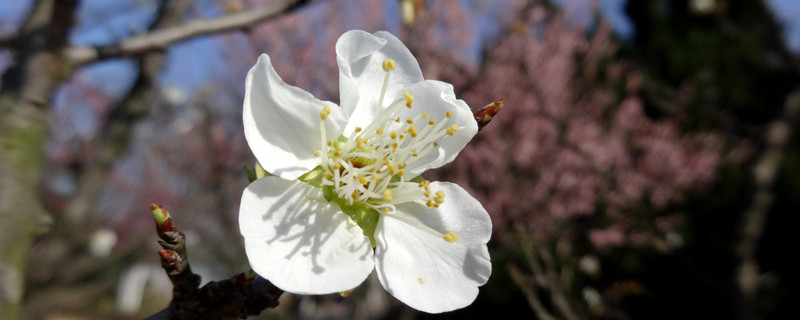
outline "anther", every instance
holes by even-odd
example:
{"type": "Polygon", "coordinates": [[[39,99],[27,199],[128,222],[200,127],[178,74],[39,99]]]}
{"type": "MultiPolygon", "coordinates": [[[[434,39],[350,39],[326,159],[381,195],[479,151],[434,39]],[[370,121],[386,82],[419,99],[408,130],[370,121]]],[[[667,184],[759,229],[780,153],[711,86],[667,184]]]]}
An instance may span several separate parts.
{"type": "Polygon", "coordinates": [[[391,190],[387,189],[383,191],[384,200],[388,203],[389,203],[393,201],[393,196],[391,190]]]}
{"type": "Polygon", "coordinates": [[[406,91],[403,93],[406,101],[406,107],[411,108],[414,100],[414,97],[407,91],[406,91]]]}
{"type": "Polygon", "coordinates": [[[362,128],[360,127],[356,127],[355,130],[355,132],[361,132],[362,130],[362,128]]]}
{"type": "Polygon", "coordinates": [[[458,238],[457,234],[453,232],[446,233],[443,237],[444,240],[450,243],[452,243],[458,240],[458,238]]]}
{"type": "Polygon", "coordinates": [[[447,111],[446,116],[448,118],[450,118],[452,116],[452,112],[451,111],[447,111]]]}
{"type": "Polygon", "coordinates": [[[410,127],[409,125],[408,131],[411,136],[412,137],[416,137],[418,133],[418,132],[417,128],[413,125],[411,125],[410,127]]]}
{"type": "Polygon", "coordinates": [[[316,151],[315,151],[314,155],[316,156],[320,156],[321,154],[319,150],[318,150],[316,151]]]}
{"type": "Polygon", "coordinates": [[[328,106],[324,106],[320,113],[320,117],[323,121],[327,119],[327,117],[330,113],[331,111],[329,107],[328,106]]]}
{"type": "Polygon", "coordinates": [[[446,131],[446,133],[451,136],[455,133],[458,132],[459,128],[458,125],[452,124],[446,131]]]}
{"type": "Polygon", "coordinates": [[[376,134],[378,135],[382,135],[384,132],[384,130],[380,128],[376,130],[376,134]]]}
{"type": "Polygon", "coordinates": [[[396,62],[392,59],[385,59],[382,64],[383,70],[387,72],[391,70],[395,70],[396,66],[396,62]]]}

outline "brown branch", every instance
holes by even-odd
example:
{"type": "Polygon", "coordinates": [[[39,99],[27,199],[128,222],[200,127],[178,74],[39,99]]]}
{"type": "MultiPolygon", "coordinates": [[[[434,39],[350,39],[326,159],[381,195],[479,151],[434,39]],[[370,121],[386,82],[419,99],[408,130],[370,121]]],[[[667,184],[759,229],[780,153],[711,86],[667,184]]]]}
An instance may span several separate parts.
{"type": "Polygon", "coordinates": [[[173,285],[173,299],[165,309],[147,318],[151,320],[172,319],[239,319],[259,314],[265,309],[274,307],[278,305],[278,300],[283,291],[275,286],[267,280],[258,276],[251,271],[238,274],[228,279],[220,281],[211,281],[199,289],[200,277],[191,271],[185,244],[185,236],[176,228],[170,215],[163,207],[153,204],[151,208],[156,224],[156,228],[160,239],[159,243],[163,249],[159,251],[162,266],[167,273],[173,285]]]}
{"type": "Polygon", "coordinates": [[[99,47],[71,47],[66,50],[65,55],[74,65],[80,65],[104,59],[136,55],[155,50],[163,50],[175,43],[199,36],[246,28],[258,22],[285,12],[305,2],[297,0],[279,0],[258,8],[213,19],[198,19],[179,26],[143,34],[128,39],[116,44],[99,47]]]}

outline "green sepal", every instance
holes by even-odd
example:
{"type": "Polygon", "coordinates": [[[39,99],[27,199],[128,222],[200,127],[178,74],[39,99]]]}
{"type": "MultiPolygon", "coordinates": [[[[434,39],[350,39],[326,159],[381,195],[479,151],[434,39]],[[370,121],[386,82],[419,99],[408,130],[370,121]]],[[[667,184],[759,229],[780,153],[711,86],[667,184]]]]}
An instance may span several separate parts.
{"type": "Polygon", "coordinates": [[[317,188],[322,188],[322,182],[324,171],[324,169],[320,166],[315,167],[315,168],[299,177],[298,180],[313,186],[317,188]]]}
{"type": "Polygon", "coordinates": [[[427,180],[420,175],[415,177],[408,181],[412,182],[419,183],[424,181],[427,180]]]}
{"type": "Polygon", "coordinates": [[[272,174],[266,171],[260,164],[261,163],[256,162],[255,165],[256,178],[262,178],[267,176],[271,176],[272,174]]]}
{"type": "Polygon", "coordinates": [[[321,189],[326,200],[336,203],[340,208],[340,210],[350,217],[362,229],[364,236],[368,237],[372,246],[376,248],[376,242],[374,236],[379,217],[379,212],[362,203],[358,203],[350,204],[337,196],[332,186],[323,186],[321,189]]]}
{"type": "Polygon", "coordinates": [[[257,179],[257,175],[254,169],[247,166],[244,166],[244,170],[247,176],[249,182],[252,182],[256,180],[257,179]]]}

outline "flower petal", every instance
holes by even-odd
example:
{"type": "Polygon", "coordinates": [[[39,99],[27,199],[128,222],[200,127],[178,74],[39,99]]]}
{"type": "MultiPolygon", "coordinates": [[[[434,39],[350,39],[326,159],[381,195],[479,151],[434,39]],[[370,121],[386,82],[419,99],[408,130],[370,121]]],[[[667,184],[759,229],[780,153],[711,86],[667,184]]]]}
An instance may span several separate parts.
{"type": "Polygon", "coordinates": [[[343,132],[348,135],[358,126],[365,127],[373,118],[380,95],[386,73],[382,67],[382,62],[387,59],[394,59],[396,63],[396,69],[391,73],[386,92],[384,106],[391,102],[390,98],[394,97],[404,87],[423,80],[422,73],[416,60],[406,46],[392,34],[382,31],[371,34],[359,30],[347,31],[340,37],[336,44],[337,61],[339,66],[340,96],[342,109],[351,118],[343,132]]]}
{"type": "MultiPolygon", "coordinates": [[[[439,145],[429,152],[421,155],[408,163],[407,172],[412,176],[416,176],[429,169],[440,167],[454,160],[458,154],[475,135],[478,131],[477,124],[469,107],[463,100],[456,99],[452,85],[444,82],[432,80],[426,80],[408,86],[403,92],[407,91],[414,97],[413,108],[403,108],[399,116],[404,120],[425,112],[436,122],[436,126],[444,123],[443,129],[453,125],[458,126],[459,130],[451,136],[445,136],[437,140],[439,145]],[[450,118],[445,118],[448,111],[452,114],[450,118]]],[[[423,130],[428,120],[415,123],[419,130],[423,130]]],[[[401,91],[395,99],[404,98],[401,91]]]]}
{"type": "Polygon", "coordinates": [[[392,217],[381,216],[375,235],[377,244],[376,251],[376,269],[380,282],[389,293],[409,306],[419,310],[431,313],[438,313],[465,307],[474,301],[478,293],[478,286],[485,284],[491,272],[491,265],[486,244],[491,236],[491,222],[488,214],[478,201],[461,188],[454,184],[433,182],[430,187],[435,190],[443,190],[446,195],[445,201],[437,210],[413,203],[409,203],[398,206],[398,214],[404,219],[418,222],[441,232],[455,232],[458,236],[457,240],[451,243],[392,217]]]}
{"type": "Polygon", "coordinates": [[[350,290],[364,281],[374,268],[373,252],[369,239],[362,234],[362,230],[334,205],[325,200],[320,190],[302,182],[286,180],[272,175],[255,181],[246,188],[242,196],[239,219],[240,229],[245,241],[245,248],[252,269],[285,291],[303,294],[325,294],[350,290]]]}
{"type": "Polygon", "coordinates": [[[329,106],[331,112],[325,124],[327,138],[335,140],[341,133],[346,120],[344,113],[334,103],[318,100],[306,91],[287,84],[279,77],[272,66],[269,57],[263,53],[247,76],[243,115],[245,137],[256,158],[265,170],[282,178],[292,180],[309,171],[320,163],[313,153],[321,147],[320,112],[324,106],[329,106]]]}

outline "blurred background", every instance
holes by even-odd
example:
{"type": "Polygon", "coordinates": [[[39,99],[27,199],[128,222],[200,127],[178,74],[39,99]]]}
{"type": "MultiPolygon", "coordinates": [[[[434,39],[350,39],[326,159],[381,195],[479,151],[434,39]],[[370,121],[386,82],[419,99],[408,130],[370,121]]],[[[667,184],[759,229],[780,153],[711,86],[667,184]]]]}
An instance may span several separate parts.
{"type": "Polygon", "coordinates": [[[490,250],[494,272],[475,302],[463,310],[436,316],[419,313],[388,296],[373,277],[348,297],[282,295],[280,307],[262,312],[261,319],[457,319],[494,317],[502,310],[526,319],[787,319],[797,312],[794,304],[800,293],[797,229],[800,200],[800,119],[800,2],[792,0],[563,0],[380,1],[158,0],[1,0],[0,7],[0,319],[138,319],[154,313],[168,305],[172,287],[161,266],[149,203],[159,203],[168,209],[187,238],[192,267],[205,281],[223,279],[248,269],[237,221],[239,197],[248,181],[242,167],[255,163],[242,133],[241,114],[245,74],[262,51],[269,54],[281,78],[325,100],[338,101],[338,73],[333,46],[340,35],[349,29],[387,30],[398,36],[414,53],[426,78],[447,81],[474,110],[503,97],[507,105],[451,164],[426,174],[426,178],[457,182],[482,202],[494,221],[490,250]],[[237,24],[229,30],[196,34],[137,50],[123,41],[181,27],[193,21],[239,15],[268,7],[276,10],[265,19],[237,24]]]}

